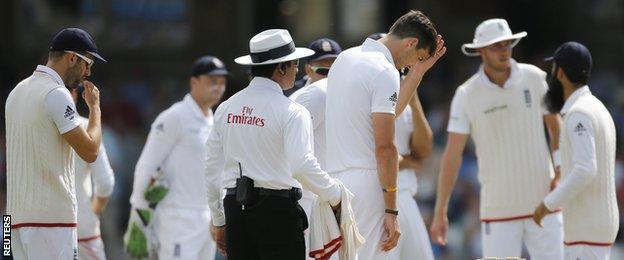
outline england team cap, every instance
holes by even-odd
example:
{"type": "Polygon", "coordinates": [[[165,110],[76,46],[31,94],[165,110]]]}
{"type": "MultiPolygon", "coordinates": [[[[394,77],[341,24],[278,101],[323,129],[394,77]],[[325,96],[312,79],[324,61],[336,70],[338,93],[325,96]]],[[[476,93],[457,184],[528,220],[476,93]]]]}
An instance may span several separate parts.
{"type": "Polygon", "coordinates": [[[216,57],[212,56],[203,56],[196,60],[191,68],[191,76],[195,77],[202,75],[221,75],[225,76],[230,75],[229,71],[226,68],[224,64],[221,60],[216,57]]]}
{"type": "Polygon", "coordinates": [[[589,76],[592,66],[592,57],[590,52],[583,44],[576,42],[571,41],[561,44],[556,50],[553,56],[545,59],[545,61],[552,61],[556,62],[557,66],[561,67],[568,76],[574,77],[578,75],[582,75],[589,76]]]}
{"type": "Polygon", "coordinates": [[[98,52],[95,42],[89,33],[79,28],[65,28],[56,34],[52,40],[50,46],[50,51],[69,51],[86,52],[92,55],[99,60],[103,62],[107,62],[98,52]]]}
{"type": "Polygon", "coordinates": [[[315,61],[324,59],[329,58],[334,58],[338,56],[342,51],[341,46],[335,41],[331,39],[327,38],[321,38],[311,42],[308,48],[314,51],[315,53],[307,58],[308,61],[315,61]]]}

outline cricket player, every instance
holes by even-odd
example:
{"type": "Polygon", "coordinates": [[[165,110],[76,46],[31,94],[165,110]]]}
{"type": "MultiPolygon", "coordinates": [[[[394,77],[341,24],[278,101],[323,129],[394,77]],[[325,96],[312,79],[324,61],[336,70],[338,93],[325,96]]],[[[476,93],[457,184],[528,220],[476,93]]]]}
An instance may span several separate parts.
{"type": "Polygon", "coordinates": [[[235,59],[235,63],[250,66],[252,79],[248,86],[220,105],[215,114],[215,126],[208,139],[206,176],[208,188],[208,199],[213,220],[213,234],[220,250],[226,252],[229,260],[254,259],[286,259],[301,260],[305,259],[304,231],[308,226],[306,214],[298,202],[303,187],[318,195],[321,201],[327,201],[335,208],[339,206],[342,194],[340,184],[321,169],[313,153],[312,138],[313,131],[310,113],[302,106],[284,96],[282,91],[292,87],[297,72],[298,60],[313,55],[314,51],[307,48],[296,48],[288,30],[270,29],[255,35],[249,42],[250,54],[235,59]],[[221,192],[226,188],[225,199],[221,192]]]}
{"type": "MultiPolygon", "coordinates": [[[[310,112],[312,119],[314,142],[314,154],[320,165],[321,169],[325,169],[326,140],[325,127],[325,111],[327,84],[327,75],[332,64],[342,49],[336,41],[326,38],[322,38],[314,41],[309,44],[308,48],[316,52],[311,56],[306,58],[305,70],[309,84],[294,92],[289,98],[305,107],[310,112]]],[[[313,202],[316,197],[312,192],[304,189],[302,198],[299,203],[303,208],[310,222],[311,211],[313,202]]],[[[306,241],[306,255],[308,255],[309,233],[306,229],[305,235],[306,241]]]]}
{"type": "MultiPolygon", "coordinates": [[[[89,260],[106,260],[104,244],[101,235],[99,218],[105,207],[113,191],[114,183],[114,173],[111,167],[103,142],[100,145],[98,156],[95,162],[88,163],[81,159],[74,157],[74,167],[76,174],[76,194],[78,206],[77,216],[78,258],[89,260]]],[[[72,97],[75,103],[78,104],[79,87],[71,90],[72,97]]],[[[88,126],[88,119],[77,114],[78,119],[84,129],[88,126]]]]}
{"type": "Polygon", "coordinates": [[[215,259],[216,246],[210,235],[210,215],[206,193],[204,173],[206,150],[205,144],[214,123],[214,117],[211,109],[220,99],[225,91],[228,72],[222,61],[212,56],[205,56],[198,59],[192,66],[189,81],[189,92],[183,99],[161,113],[153,123],[145,145],[135,169],[133,192],[130,201],[133,207],[126,237],[126,250],[132,257],[147,257],[148,250],[154,250],[159,259],[215,259]],[[136,227],[149,225],[148,234],[136,227]],[[157,204],[153,215],[147,212],[157,204]],[[151,241],[148,248],[144,243],[144,238],[151,241]],[[146,217],[153,216],[146,224],[146,217]]]}
{"type": "Polygon", "coordinates": [[[341,180],[355,195],[352,205],[358,228],[366,241],[357,254],[360,259],[388,259],[388,252],[397,245],[400,234],[396,196],[397,191],[398,153],[394,140],[395,132],[395,117],[401,113],[415,93],[416,89],[424,75],[446,51],[441,38],[427,16],[419,11],[410,11],[398,19],[390,29],[387,36],[379,40],[366,39],[362,45],[343,51],[333,64],[329,72],[326,103],[327,170],[332,176],[341,180]],[[401,83],[398,70],[411,66],[410,72],[401,83]]]}
{"type": "Polygon", "coordinates": [[[10,93],[6,101],[7,177],[7,212],[12,218],[12,251],[15,259],[77,259],[77,205],[74,181],[74,164],[73,151],[85,161],[91,163],[97,159],[101,140],[99,90],[91,83],[85,79],[91,74],[91,68],[95,58],[105,62],[99,54],[92,37],[82,29],[68,28],[60,31],[52,40],[48,55],[48,60],[45,66],[39,65],[32,75],[19,83],[10,93]],[[89,118],[86,128],[82,128],[78,119],[74,102],[67,88],[75,88],[82,84],[85,88],[83,97],[89,109],[89,118]]]}
{"type": "MultiPolygon", "coordinates": [[[[473,43],[462,45],[462,51],[469,56],[481,56],[482,64],[477,73],[457,88],[451,106],[447,145],[442,159],[434,215],[430,230],[433,242],[444,245],[448,228],[447,210],[450,197],[461,163],[462,154],[469,135],[475,143],[478,162],[478,179],[481,185],[480,210],[483,257],[520,257],[523,241],[532,259],[562,259],[562,218],[560,213],[554,212],[544,219],[544,229],[537,226],[531,219],[534,207],[543,199],[558,179],[554,174],[544,128],[545,123],[551,140],[550,147],[557,155],[560,118],[555,114],[548,114],[541,102],[548,88],[545,79],[546,73],[533,65],[518,63],[512,59],[512,49],[527,32],[512,33],[505,19],[490,19],[481,23],[476,29],[473,43]]],[[[556,157],[553,162],[558,165],[556,157]]]]}
{"type": "Polygon", "coordinates": [[[546,59],[552,61],[552,67],[549,90],[545,100],[552,113],[560,112],[563,117],[563,130],[560,137],[561,164],[562,179],[559,185],[545,197],[542,203],[535,209],[534,216],[535,223],[543,226],[543,217],[559,208],[563,208],[564,228],[565,259],[606,260],[610,259],[610,250],[615,240],[619,226],[619,217],[614,176],[616,149],[616,133],[613,120],[603,103],[592,94],[587,84],[591,73],[592,59],[590,52],[584,45],[576,42],[566,42],[556,50],[553,57],[546,59]]]}
{"type": "MultiPolygon", "coordinates": [[[[416,171],[421,170],[423,160],[427,158],[431,153],[433,142],[433,133],[427,121],[419,99],[417,98],[412,98],[402,114],[397,117],[395,121],[395,141],[399,155],[399,171],[397,179],[398,190],[397,195],[398,211],[404,212],[398,218],[400,226],[404,231],[399,239],[397,247],[390,251],[390,259],[429,259],[433,260],[433,255],[426,227],[419,211],[418,206],[414,198],[417,192],[417,182],[416,171]]],[[[375,40],[381,39],[388,34],[383,33],[375,33],[366,37],[375,40]]]]}

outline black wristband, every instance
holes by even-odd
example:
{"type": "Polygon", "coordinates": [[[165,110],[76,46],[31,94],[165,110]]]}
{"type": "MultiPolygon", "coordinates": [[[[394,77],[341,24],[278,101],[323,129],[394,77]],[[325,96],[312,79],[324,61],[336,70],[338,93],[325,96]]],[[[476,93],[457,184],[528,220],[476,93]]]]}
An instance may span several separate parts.
{"type": "Polygon", "coordinates": [[[385,208],[385,213],[390,214],[397,216],[398,216],[398,210],[386,209],[385,208]]]}

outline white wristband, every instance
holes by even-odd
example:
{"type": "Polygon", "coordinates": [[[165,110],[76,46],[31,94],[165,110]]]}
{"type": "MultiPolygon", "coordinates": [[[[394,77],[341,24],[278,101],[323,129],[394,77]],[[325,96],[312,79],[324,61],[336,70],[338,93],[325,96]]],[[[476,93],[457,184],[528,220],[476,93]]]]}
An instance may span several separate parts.
{"type": "Polygon", "coordinates": [[[560,154],[559,150],[556,150],[552,152],[552,158],[554,166],[555,167],[559,167],[561,165],[561,161],[560,154]]]}

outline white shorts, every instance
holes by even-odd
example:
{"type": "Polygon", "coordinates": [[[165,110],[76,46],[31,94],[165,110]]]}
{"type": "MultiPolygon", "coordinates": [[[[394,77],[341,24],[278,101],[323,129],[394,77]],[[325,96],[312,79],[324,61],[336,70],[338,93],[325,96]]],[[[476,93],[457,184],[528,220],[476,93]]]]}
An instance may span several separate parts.
{"type": "Polygon", "coordinates": [[[610,254],[611,246],[594,246],[581,244],[579,245],[565,246],[565,260],[575,260],[579,259],[586,260],[610,260],[610,254]]]}
{"type": "Polygon", "coordinates": [[[177,259],[215,259],[216,245],[212,238],[210,231],[210,215],[208,210],[184,209],[168,207],[156,208],[154,216],[154,233],[156,237],[158,260],[177,259]]]}
{"type": "Polygon", "coordinates": [[[18,260],[27,259],[77,259],[77,232],[75,227],[21,227],[16,229],[11,230],[12,235],[11,239],[12,251],[14,259],[18,260]]]}
{"type": "Polygon", "coordinates": [[[383,220],[385,212],[385,206],[383,198],[382,189],[376,170],[360,169],[352,169],[331,174],[331,176],[337,178],[343,182],[347,189],[349,189],[354,195],[351,206],[353,210],[359,231],[366,241],[360,248],[357,253],[359,260],[381,260],[388,259],[389,254],[381,250],[381,241],[383,233],[383,220]]]}
{"type": "Polygon", "coordinates": [[[78,260],[106,260],[104,244],[100,236],[94,236],[96,237],[91,237],[80,239],[78,239],[78,260]]]}
{"type": "Polygon", "coordinates": [[[482,222],[481,226],[482,232],[482,245],[484,257],[521,257],[522,245],[523,241],[526,246],[532,259],[563,259],[563,229],[562,214],[559,212],[545,216],[542,223],[544,227],[542,228],[535,224],[532,218],[525,218],[516,220],[495,222],[482,222]]]}
{"type": "Polygon", "coordinates": [[[390,251],[390,255],[389,259],[396,260],[409,260],[413,259],[424,260],[434,260],[433,252],[431,246],[428,233],[424,222],[419,211],[418,206],[412,195],[413,190],[407,189],[398,190],[397,199],[399,214],[398,218],[401,230],[401,235],[397,247],[390,251]]]}

